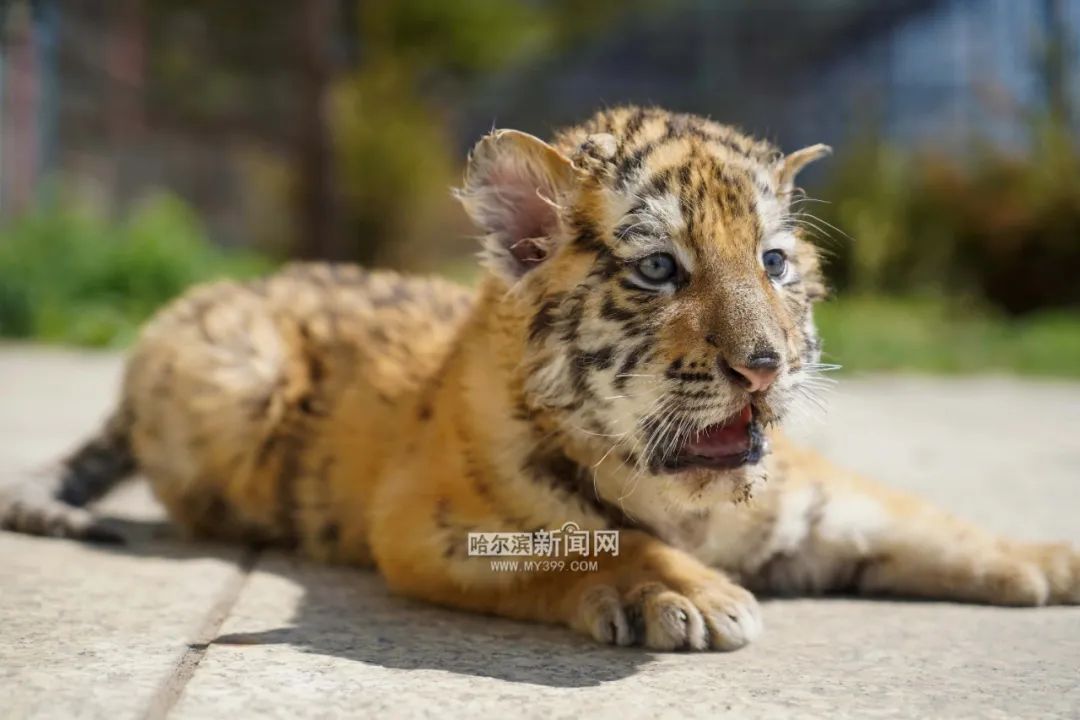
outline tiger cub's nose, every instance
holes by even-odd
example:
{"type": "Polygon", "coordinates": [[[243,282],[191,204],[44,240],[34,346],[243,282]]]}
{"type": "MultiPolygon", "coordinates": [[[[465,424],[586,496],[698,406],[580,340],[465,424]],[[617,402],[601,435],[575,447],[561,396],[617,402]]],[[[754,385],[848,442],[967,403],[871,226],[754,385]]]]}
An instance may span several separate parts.
{"type": "Polygon", "coordinates": [[[780,359],[776,353],[772,352],[756,354],[743,364],[729,364],[729,376],[751,392],[763,391],[769,388],[779,375],[780,359]]]}

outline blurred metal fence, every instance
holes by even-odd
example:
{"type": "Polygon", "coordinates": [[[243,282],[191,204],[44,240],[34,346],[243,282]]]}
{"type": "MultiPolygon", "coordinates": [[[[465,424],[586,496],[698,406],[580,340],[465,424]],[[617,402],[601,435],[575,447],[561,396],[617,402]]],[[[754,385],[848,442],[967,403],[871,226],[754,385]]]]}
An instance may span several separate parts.
{"type": "MultiPolygon", "coordinates": [[[[52,178],[109,208],[122,208],[151,187],[165,187],[181,195],[202,212],[217,239],[236,243],[252,235],[252,222],[276,227],[287,214],[295,234],[320,238],[341,230],[333,223],[333,166],[322,105],[329,83],[364,62],[354,0],[313,0],[309,2],[121,0],[101,4],[67,0],[0,0],[0,214],[11,217],[48,198],[52,178]],[[286,210],[258,198],[245,167],[255,156],[279,162],[309,196],[286,210]]],[[[441,118],[462,150],[495,122],[545,135],[555,126],[580,118],[602,104],[655,103],[708,114],[778,140],[785,148],[823,140],[842,147],[853,134],[872,130],[900,145],[933,144],[961,153],[974,137],[1022,149],[1031,115],[1058,104],[1078,129],[1075,100],[1080,94],[1080,0],[757,0],[674,0],[642,3],[589,32],[519,64],[459,85],[441,118]]],[[[334,254],[332,243],[308,248],[311,253],[334,254]]]]}

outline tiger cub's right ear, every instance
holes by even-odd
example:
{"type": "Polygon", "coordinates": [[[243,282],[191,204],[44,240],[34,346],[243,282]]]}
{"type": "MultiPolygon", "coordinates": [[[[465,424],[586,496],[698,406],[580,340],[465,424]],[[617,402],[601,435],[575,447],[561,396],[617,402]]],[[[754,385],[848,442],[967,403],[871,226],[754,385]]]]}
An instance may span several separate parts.
{"type": "Polygon", "coordinates": [[[561,205],[575,188],[576,172],[570,160],[556,149],[536,137],[514,130],[495,130],[480,140],[470,154],[463,187],[454,193],[471,218],[484,233],[484,260],[486,265],[512,283],[545,260],[553,249],[553,242],[559,227],[561,205]]]}

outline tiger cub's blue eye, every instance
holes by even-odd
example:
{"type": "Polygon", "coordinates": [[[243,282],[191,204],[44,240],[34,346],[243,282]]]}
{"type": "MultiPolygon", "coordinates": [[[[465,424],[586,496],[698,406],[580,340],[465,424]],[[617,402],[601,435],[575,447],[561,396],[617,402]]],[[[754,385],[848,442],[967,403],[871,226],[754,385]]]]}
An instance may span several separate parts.
{"type": "Polygon", "coordinates": [[[675,259],[669,253],[655,253],[640,260],[637,264],[637,271],[647,281],[658,284],[672,281],[676,276],[678,268],[675,259]]]}
{"type": "Polygon", "coordinates": [[[762,259],[764,267],[769,277],[775,279],[783,276],[787,267],[787,258],[783,251],[779,250],[770,250],[763,254],[762,259]]]}

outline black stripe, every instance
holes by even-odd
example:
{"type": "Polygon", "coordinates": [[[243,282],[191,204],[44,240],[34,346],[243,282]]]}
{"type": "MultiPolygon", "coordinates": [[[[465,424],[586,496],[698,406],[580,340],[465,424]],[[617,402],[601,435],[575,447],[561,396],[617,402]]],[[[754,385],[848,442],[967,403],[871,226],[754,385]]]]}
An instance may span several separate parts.
{"type": "MultiPolygon", "coordinates": [[[[651,529],[626,515],[618,506],[607,501],[598,495],[593,483],[591,471],[570,459],[561,450],[550,446],[538,447],[525,458],[522,470],[526,476],[541,484],[545,484],[553,490],[565,496],[576,498],[581,508],[598,516],[614,527],[641,529],[655,535],[651,529]]],[[[561,525],[562,521],[555,519],[561,525]]]]}
{"type": "Polygon", "coordinates": [[[652,153],[656,146],[653,142],[646,142],[621,162],[616,169],[615,182],[616,187],[624,188],[628,185],[630,176],[643,167],[648,156],[652,153]]]}
{"type": "Polygon", "coordinates": [[[595,253],[599,255],[604,255],[610,252],[601,240],[599,232],[591,220],[580,214],[576,214],[571,219],[570,224],[574,231],[574,237],[572,244],[578,249],[595,253]]]}
{"type": "Polygon", "coordinates": [[[690,383],[701,382],[709,382],[715,379],[713,375],[708,373],[680,372],[673,372],[669,370],[667,374],[668,378],[690,383]]]}
{"type": "Polygon", "coordinates": [[[673,172],[670,168],[665,168],[652,177],[647,184],[642,187],[638,194],[643,197],[656,196],[666,193],[669,189],[670,183],[672,178],[673,172]]]}
{"type": "Polygon", "coordinates": [[[614,388],[621,390],[625,387],[629,380],[628,373],[632,373],[637,367],[639,363],[652,344],[652,339],[638,344],[626,355],[618,370],[614,382],[614,388]]]}
{"type": "Polygon", "coordinates": [[[618,306],[611,294],[606,294],[601,307],[600,314],[602,318],[615,322],[624,322],[632,320],[638,316],[636,312],[618,306]]]}
{"type": "Polygon", "coordinates": [[[561,295],[556,298],[549,299],[542,303],[541,306],[534,315],[530,323],[528,336],[530,341],[536,342],[545,338],[549,335],[553,327],[555,319],[555,312],[558,307],[562,299],[561,295]]]}
{"type": "Polygon", "coordinates": [[[608,369],[612,366],[614,357],[614,346],[606,346],[594,351],[579,351],[577,354],[577,362],[589,369],[598,370],[608,369]]]}

